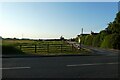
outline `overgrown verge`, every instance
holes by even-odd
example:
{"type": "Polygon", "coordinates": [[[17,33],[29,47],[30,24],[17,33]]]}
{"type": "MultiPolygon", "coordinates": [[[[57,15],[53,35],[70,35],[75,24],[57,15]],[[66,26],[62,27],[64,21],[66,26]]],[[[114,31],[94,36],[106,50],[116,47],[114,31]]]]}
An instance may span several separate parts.
{"type": "Polygon", "coordinates": [[[25,53],[11,45],[2,45],[2,54],[5,55],[3,54],[7,55],[11,55],[16,54],[21,55],[22,54],[23,55],[25,53]]]}

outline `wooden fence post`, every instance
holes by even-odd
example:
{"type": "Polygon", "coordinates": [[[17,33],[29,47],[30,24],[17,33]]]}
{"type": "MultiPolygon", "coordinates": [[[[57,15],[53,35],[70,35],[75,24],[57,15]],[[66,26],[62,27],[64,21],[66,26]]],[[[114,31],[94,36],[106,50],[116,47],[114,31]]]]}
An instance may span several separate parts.
{"type": "Polygon", "coordinates": [[[20,45],[20,51],[22,49],[22,45],[20,45]]]}
{"type": "Polygon", "coordinates": [[[73,43],[72,45],[72,52],[73,50],[73,43]]]}
{"type": "Polygon", "coordinates": [[[61,45],[61,54],[62,52],[62,43],[61,45]]]}
{"type": "Polygon", "coordinates": [[[49,54],[49,44],[47,44],[47,51],[49,54]]]}
{"type": "Polygon", "coordinates": [[[35,45],[35,52],[36,54],[37,45],[35,45]]]}

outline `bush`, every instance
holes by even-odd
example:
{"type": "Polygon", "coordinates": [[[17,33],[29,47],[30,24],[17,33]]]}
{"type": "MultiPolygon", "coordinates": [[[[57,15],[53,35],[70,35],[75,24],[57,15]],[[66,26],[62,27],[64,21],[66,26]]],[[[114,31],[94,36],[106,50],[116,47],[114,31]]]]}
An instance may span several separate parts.
{"type": "Polygon", "coordinates": [[[85,43],[84,41],[85,45],[92,45],[93,35],[87,35],[85,38],[85,43]]]}
{"type": "Polygon", "coordinates": [[[120,44],[119,39],[120,41],[120,35],[116,34],[109,34],[111,35],[107,35],[104,39],[104,40],[101,45],[102,48],[109,48],[120,49],[120,44]]]}
{"type": "Polygon", "coordinates": [[[113,42],[113,48],[115,49],[119,49],[120,51],[120,40],[119,42],[120,38],[120,34],[114,34],[113,37],[114,41],[113,42]]]}
{"type": "Polygon", "coordinates": [[[82,44],[95,46],[95,47],[110,48],[119,49],[120,51],[120,40],[119,42],[120,38],[120,10],[116,15],[116,17],[114,21],[109,23],[107,28],[105,30],[101,30],[98,35],[92,35],[82,36],[82,44]]]}
{"type": "Polygon", "coordinates": [[[2,54],[24,54],[22,51],[18,49],[13,46],[7,45],[2,45],[2,54]]]}
{"type": "Polygon", "coordinates": [[[100,35],[99,34],[95,36],[94,37],[92,42],[92,46],[99,47],[100,47],[101,43],[100,39],[100,35]]]}
{"type": "Polygon", "coordinates": [[[81,43],[84,44],[85,44],[85,37],[87,36],[82,36],[81,39],[81,43]]]}

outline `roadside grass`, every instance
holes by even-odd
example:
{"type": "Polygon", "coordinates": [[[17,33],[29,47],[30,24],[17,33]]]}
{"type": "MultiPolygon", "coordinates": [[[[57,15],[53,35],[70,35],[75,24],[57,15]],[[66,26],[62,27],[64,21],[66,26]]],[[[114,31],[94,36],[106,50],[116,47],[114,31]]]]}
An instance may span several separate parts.
{"type": "Polygon", "coordinates": [[[21,55],[22,54],[23,56],[24,52],[22,52],[22,51],[18,49],[13,46],[9,45],[2,45],[2,54],[9,55],[17,54],[18,56],[18,54],[21,55]]]}
{"type": "Polygon", "coordinates": [[[66,43],[65,41],[42,41],[26,40],[3,40],[2,43],[2,54],[20,54],[24,55],[25,54],[30,55],[28,54],[37,55],[70,55],[74,54],[72,55],[77,54],[86,55],[90,55],[89,51],[85,49],[83,49],[79,50],[66,43]],[[37,48],[35,53],[35,45],[37,45],[36,48],[37,48]],[[22,48],[20,48],[20,45],[22,45],[22,48]],[[48,48],[48,44],[49,46],[49,51],[48,48]],[[61,44],[62,46],[62,51],[61,48],[61,44]]]}
{"type": "Polygon", "coordinates": [[[2,54],[9,55],[17,55],[15,54],[20,55],[24,55],[25,53],[21,50],[16,47],[16,45],[23,43],[33,43],[33,41],[27,40],[2,40],[2,54]]]}

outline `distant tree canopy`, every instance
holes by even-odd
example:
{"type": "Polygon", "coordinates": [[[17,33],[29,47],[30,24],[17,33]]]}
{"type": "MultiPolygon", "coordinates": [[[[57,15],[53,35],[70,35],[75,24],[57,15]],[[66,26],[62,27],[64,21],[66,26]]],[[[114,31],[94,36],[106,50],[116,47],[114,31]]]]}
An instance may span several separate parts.
{"type": "Polygon", "coordinates": [[[60,40],[64,40],[64,37],[62,36],[61,35],[60,40]]]}
{"type": "Polygon", "coordinates": [[[87,45],[93,46],[97,47],[108,48],[120,49],[120,40],[119,42],[120,38],[120,13],[119,11],[116,15],[116,17],[113,22],[111,22],[109,23],[107,28],[104,29],[106,30],[102,30],[98,33],[100,34],[94,35],[86,35],[81,37],[81,43],[87,45]]]}
{"type": "Polygon", "coordinates": [[[113,33],[120,34],[120,13],[119,11],[116,15],[116,17],[114,21],[109,23],[107,29],[106,27],[106,31],[110,34],[115,34],[113,33]]]}

